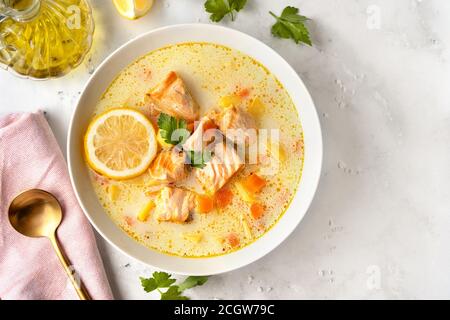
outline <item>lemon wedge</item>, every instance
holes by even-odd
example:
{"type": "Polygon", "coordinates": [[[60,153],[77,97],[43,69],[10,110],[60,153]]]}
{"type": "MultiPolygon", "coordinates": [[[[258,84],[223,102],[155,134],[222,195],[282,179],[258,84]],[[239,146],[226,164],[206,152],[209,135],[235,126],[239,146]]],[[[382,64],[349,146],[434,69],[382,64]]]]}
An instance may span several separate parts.
{"type": "Polygon", "coordinates": [[[120,15],[128,19],[136,19],[141,17],[145,15],[151,8],[153,4],[154,0],[113,0],[115,6],[120,15]]]}
{"type": "Polygon", "coordinates": [[[112,179],[122,180],[135,177],[145,172],[149,167],[157,152],[157,144],[155,132],[151,123],[147,117],[141,113],[135,110],[126,108],[111,109],[93,119],[88,128],[85,136],[84,145],[86,159],[89,165],[96,171],[112,179]]]}

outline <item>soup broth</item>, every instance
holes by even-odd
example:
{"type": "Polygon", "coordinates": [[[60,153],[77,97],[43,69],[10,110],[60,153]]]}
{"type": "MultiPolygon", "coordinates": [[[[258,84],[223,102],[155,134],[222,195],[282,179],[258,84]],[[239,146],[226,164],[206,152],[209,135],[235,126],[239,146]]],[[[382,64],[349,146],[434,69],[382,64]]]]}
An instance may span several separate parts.
{"type": "Polygon", "coordinates": [[[238,51],[219,45],[207,43],[183,43],[162,48],[149,53],[131,64],[120,73],[103,95],[95,109],[95,116],[113,108],[124,107],[136,109],[147,115],[148,111],[143,98],[148,91],[155,86],[171,71],[176,71],[184,81],[200,107],[200,116],[217,106],[221,98],[229,96],[240,96],[242,108],[248,109],[257,98],[261,106],[255,119],[258,129],[279,129],[279,148],[276,155],[268,153],[267,157],[261,157],[264,164],[247,164],[228,181],[226,186],[233,194],[231,203],[224,208],[217,208],[206,214],[194,212],[188,221],[181,223],[158,221],[151,216],[144,222],[137,220],[137,214],[153,196],[144,192],[152,180],[148,172],[129,180],[116,181],[105,178],[91,170],[91,180],[99,200],[108,215],[123,230],[137,241],[150,248],[164,253],[186,257],[206,257],[225,254],[250,244],[259,238],[275,224],[288,207],[295,193],[301,177],[303,162],[303,138],[300,120],[297,110],[288,93],[274,75],[258,62],[249,56],[238,51]],[[266,179],[266,186],[256,196],[256,200],[264,209],[263,215],[256,219],[251,215],[251,204],[243,198],[238,189],[234,187],[235,183],[247,177],[256,171],[266,179]]]}

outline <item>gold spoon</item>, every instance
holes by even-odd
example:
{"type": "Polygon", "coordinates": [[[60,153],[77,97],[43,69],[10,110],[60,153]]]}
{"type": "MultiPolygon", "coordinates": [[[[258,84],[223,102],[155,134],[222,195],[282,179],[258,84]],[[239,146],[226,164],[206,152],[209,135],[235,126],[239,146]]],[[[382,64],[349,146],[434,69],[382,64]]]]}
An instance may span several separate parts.
{"type": "Polygon", "coordinates": [[[8,214],[10,222],[14,229],[25,236],[38,238],[39,237],[45,237],[50,240],[58,257],[78,295],[81,300],[91,300],[85,288],[80,281],[79,285],[73,274],[66,257],[61,250],[56,235],[56,231],[60,224],[62,219],[62,211],[61,206],[57,199],[51,194],[45,191],[37,189],[31,189],[20,194],[14,199],[10,205],[8,214]]]}

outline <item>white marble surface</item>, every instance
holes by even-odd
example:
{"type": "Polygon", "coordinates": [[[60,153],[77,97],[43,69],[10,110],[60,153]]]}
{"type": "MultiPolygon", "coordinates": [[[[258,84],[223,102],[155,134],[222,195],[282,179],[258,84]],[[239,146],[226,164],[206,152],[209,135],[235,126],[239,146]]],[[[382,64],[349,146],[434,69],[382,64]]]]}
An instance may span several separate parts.
{"type": "MultiPolygon", "coordinates": [[[[338,298],[407,298],[450,298],[450,60],[450,2],[446,0],[294,0],[286,1],[250,0],[249,4],[234,23],[226,21],[222,24],[245,32],[272,46],[298,71],[314,98],[323,126],[325,155],[322,179],[314,202],[300,226],[280,247],[258,262],[239,270],[211,278],[208,284],[189,293],[194,298],[272,299],[338,298]],[[278,12],[288,4],[300,7],[303,13],[313,19],[310,25],[315,46],[311,48],[296,45],[290,41],[274,39],[270,33],[271,17],[266,13],[270,10],[278,12]]],[[[61,145],[65,150],[68,122],[76,100],[91,71],[114,49],[131,38],[155,27],[186,22],[209,22],[200,0],[156,0],[153,10],[139,21],[127,21],[118,16],[109,0],[93,0],[97,30],[94,47],[85,63],[75,72],[61,79],[39,82],[19,79],[5,72],[0,73],[0,112],[29,111],[39,108],[47,110],[51,125],[61,145]]],[[[98,242],[115,296],[124,299],[144,299],[153,298],[141,290],[137,277],[151,274],[151,269],[126,257],[99,238],[98,242]]]]}

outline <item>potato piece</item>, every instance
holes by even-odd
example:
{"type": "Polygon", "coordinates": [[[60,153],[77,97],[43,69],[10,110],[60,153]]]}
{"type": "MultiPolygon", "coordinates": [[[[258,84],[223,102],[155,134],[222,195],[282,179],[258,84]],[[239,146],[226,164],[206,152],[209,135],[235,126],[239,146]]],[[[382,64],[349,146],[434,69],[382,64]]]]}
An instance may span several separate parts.
{"type": "Polygon", "coordinates": [[[263,115],[265,111],[265,106],[259,97],[256,97],[251,103],[249,107],[248,106],[248,111],[253,117],[257,118],[261,117],[262,113],[263,115]]]}
{"type": "Polygon", "coordinates": [[[274,142],[269,142],[267,145],[267,150],[270,156],[276,160],[279,161],[285,161],[286,159],[286,152],[281,143],[277,142],[273,143],[274,142]]]}
{"type": "Polygon", "coordinates": [[[241,214],[241,221],[245,236],[249,239],[253,239],[253,235],[250,227],[246,217],[244,214],[241,214]]]}
{"type": "Polygon", "coordinates": [[[226,108],[232,106],[236,106],[240,104],[242,100],[242,98],[237,95],[231,95],[227,96],[223,96],[219,101],[219,106],[223,108],[226,108]]]}
{"type": "Polygon", "coordinates": [[[107,190],[111,201],[116,201],[120,193],[120,189],[118,185],[114,184],[110,184],[112,185],[108,186],[108,190],[107,190]]]}
{"type": "Polygon", "coordinates": [[[154,201],[150,200],[152,201],[147,202],[147,204],[143,206],[141,210],[139,212],[137,218],[139,221],[143,222],[147,221],[150,215],[150,211],[154,209],[155,208],[155,204],[154,201]]]}
{"type": "Polygon", "coordinates": [[[244,187],[241,182],[236,182],[235,185],[235,187],[238,193],[242,200],[249,203],[253,203],[255,199],[254,200],[254,196],[248,192],[247,191],[244,187]]]}
{"type": "Polygon", "coordinates": [[[190,241],[196,244],[200,243],[203,239],[203,233],[186,233],[183,235],[185,239],[190,241]]]}

